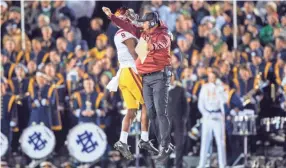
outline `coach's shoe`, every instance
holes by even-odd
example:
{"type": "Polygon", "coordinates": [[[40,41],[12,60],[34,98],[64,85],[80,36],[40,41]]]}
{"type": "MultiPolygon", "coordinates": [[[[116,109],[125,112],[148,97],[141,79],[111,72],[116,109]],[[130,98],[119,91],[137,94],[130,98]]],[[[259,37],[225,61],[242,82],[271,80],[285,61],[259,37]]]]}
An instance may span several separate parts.
{"type": "Polygon", "coordinates": [[[161,149],[158,155],[159,156],[157,156],[153,158],[159,162],[162,162],[168,158],[174,150],[174,146],[171,144],[169,144],[168,147],[165,147],[161,149]]]}
{"type": "Polygon", "coordinates": [[[152,143],[152,140],[146,141],[145,141],[141,139],[139,142],[138,146],[140,149],[144,149],[148,151],[149,153],[153,155],[157,155],[159,154],[159,150],[154,147],[152,143]]]}
{"type": "Polygon", "coordinates": [[[129,146],[127,144],[123,143],[120,141],[119,141],[114,144],[114,148],[120,152],[123,156],[124,157],[129,160],[134,160],[134,156],[132,154],[129,150],[129,146]]]}

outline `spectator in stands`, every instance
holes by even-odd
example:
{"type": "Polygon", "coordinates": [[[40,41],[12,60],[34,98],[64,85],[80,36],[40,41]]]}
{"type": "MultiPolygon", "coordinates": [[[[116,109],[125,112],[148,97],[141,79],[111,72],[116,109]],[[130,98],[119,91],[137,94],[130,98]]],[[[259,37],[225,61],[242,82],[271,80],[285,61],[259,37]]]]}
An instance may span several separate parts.
{"type": "Polygon", "coordinates": [[[183,17],[185,19],[180,22],[182,30],[181,33],[185,34],[186,33],[192,30],[193,28],[193,20],[190,18],[192,17],[187,16],[183,17]]]}
{"type": "Polygon", "coordinates": [[[165,5],[164,5],[162,0],[152,0],[151,3],[152,7],[151,5],[151,10],[153,11],[157,11],[161,20],[166,24],[169,18],[168,17],[169,11],[170,11],[168,7],[165,5]]]}
{"type": "Polygon", "coordinates": [[[43,26],[41,30],[42,34],[42,40],[41,45],[42,43],[42,49],[46,51],[55,47],[56,43],[55,45],[55,40],[52,35],[53,31],[51,27],[49,26],[44,26],[44,28],[43,26]]]}
{"type": "Polygon", "coordinates": [[[7,12],[8,8],[8,6],[6,2],[5,1],[1,1],[0,4],[0,8],[2,13],[0,14],[5,14],[7,12]]]}
{"type": "Polygon", "coordinates": [[[204,3],[201,1],[193,1],[192,4],[191,12],[190,12],[193,19],[194,17],[194,23],[197,25],[199,25],[201,20],[206,16],[209,16],[210,14],[208,10],[204,8],[204,3]]]}
{"type": "Polygon", "coordinates": [[[52,20],[54,24],[58,24],[60,19],[61,15],[67,16],[70,20],[73,25],[75,25],[76,18],[74,10],[69,7],[66,5],[66,1],[64,0],[60,0],[58,1],[54,1],[53,4],[54,11],[51,17],[51,21],[52,20]]]}
{"type": "Polygon", "coordinates": [[[227,44],[228,48],[228,50],[232,50],[233,48],[233,38],[232,29],[230,25],[227,25],[223,27],[222,32],[222,37],[223,41],[227,44]]]}
{"type": "MultiPolygon", "coordinates": [[[[286,14],[285,14],[281,16],[281,27],[285,30],[286,28],[286,14]]],[[[285,31],[284,31],[284,32],[285,32],[285,31]]]]}
{"type": "Polygon", "coordinates": [[[100,18],[93,18],[90,22],[90,28],[88,29],[88,33],[87,40],[89,48],[93,48],[95,45],[97,36],[102,33],[103,20],[100,18]]]}
{"type": "Polygon", "coordinates": [[[38,12],[38,15],[43,14],[49,17],[50,19],[54,11],[54,9],[51,4],[51,1],[49,0],[44,0],[46,1],[41,1],[40,4],[40,10],[36,12],[38,12]]]}
{"type": "Polygon", "coordinates": [[[180,15],[179,11],[181,4],[178,2],[174,1],[170,1],[169,4],[169,14],[168,12],[167,17],[168,19],[166,20],[166,24],[169,30],[170,32],[171,30],[171,32],[175,30],[176,26],[176,21],[178,17],[179,13],[180,15]]]}
{"type": "Polygon", "coordinates": [[[274,29],[278,27],[279,29],[280,25],[279,20],[277,15],[275,14],[271,14],[273,15],[268,15],[267,18],[267,22],[268,24],[261,29],[259,35],[261,41],[263,45],[273,42],[274,38],[273,37],[274,29]]]}
{"type": "MultiPolygon", "coordinates": [[[[14,40],[15,44],[15,51],[18,52],[22,49],[22,38],[21,29],[17,27],[17,23],[13,20],[9,20],[6,24],[6,27],[7,33],[3,38],[3,43],[5,46],[5,42],[10,38],[14,40]]],[[[31,49],[31,45],[29,39],[27,35],[25,35],[26,50],[30,51],[31,49]]]]}
{"type": "Polygon", "coordinates": [[[241,43],[238,47],[239,50],[243,52],[250,52],[250,48],[249,46],[251,39],[251,33],[249,32],[245,32],[242,37],[241,39],[241,43]]]}
{"type": "Polygon", "coordinates": [[[70,30],[68,31],[73,31],[74,35],[75,44],[76,43],[78,43],[82,38],[81,32],[79,28],[75,27],[72,26],[70,18],[66,16],[61,14],[60,18],[59,19],[59,25],[60,31],[57,33],[59,33],[58,36],[65,36],[64,31],[66,29],[70,30]]]}
{"type": "Polygon", "coordinates": [[[265,5],[266,13],[267,11],[267,16],[270,15],[276,14],[277,16],[277,6],[275,2],[269,2],[265,5]]]}
{"type": "Polygon", "coordinates": [[[14,20],[16,23],[18,28],[19,27],[20,29],[21,15],[21,11],[19,7],[14,6],[9,9],[8,20],[14,20]]]}
{"type": "Polygon", "coordinates": [[[108,37],[104,34],[99,34],[101,35],[97,36],[96,41],[96,46],[89,51],[90,57],[92,57],[98,60],[99,60],[105,57],[106,53],[106,49],[108,40],[108,37]]]}
{"type": "Polygon", "coordinates": [[[74,31],[75,33],[75,29],[73,28],[64,28],[63,31],[63,36],[66,40],[67,44],[67,48],[66,46],[67,51],[73,52],[74,51],[76,46],[80,41],[76,41],[74,31]]]}
{"type": "Polygon", "coordinates": [[[1,20],[0,25],[2,25],[6,20],[8,16],[8,6],[6,2],[5,1],[1,1],[0,4],[1,16],[1,20]]]}
{"type": "Polygon", "coordinates": [[[109,45],[106,49],[106,58],[110,59],[111,63],[113,68],[117,68],[118,64],[118,61],[117,61],[115,49],[111,46],[109,45]]]}
{"type": "Polygon", "coordinates": [[[209,39],[209,43],[213,46],[214,52],[215,52],[217,56],[221,55],[222,53],[228,50],[227,44],[223,41],[221,39],[221,31],[219,29],[213,28],[215,29],[212,29],[208,37],[209,39]]]}
{"type": "Polygon", "coordinates": [[[239,21],[243,21],[242,22],[246,20],[248,18],[252,18],[256,21],[255,22],[258,26],[262,26],[263,24],[262,19],[254,13],[254,2],[248,1],[244,3],[243,7],[244,11],[243,9],[243,14],[241,20],[239,21]]]}
{"type": "Polygon", "coordinates": [[[49,26],[50,25],[50,21],[49,17],[43,14],[40,14],[37,19],[37,24],[31,25],[31,32],[32,30],[31,34],[32,32],[31,36],[34,37],[41,37],[42,33],[41,35],[41,28],[45,26],[49,26]]]}

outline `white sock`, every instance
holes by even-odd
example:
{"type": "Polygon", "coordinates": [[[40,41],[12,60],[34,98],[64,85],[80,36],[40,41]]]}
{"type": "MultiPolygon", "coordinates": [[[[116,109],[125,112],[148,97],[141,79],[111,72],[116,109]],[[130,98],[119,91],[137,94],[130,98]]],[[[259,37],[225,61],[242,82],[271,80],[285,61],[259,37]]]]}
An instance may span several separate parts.
{"type": "Polygon", "coordinates": [[[149,141],[149,136],[147,131],[142,131],[141,134],[141,139],[146,142],[149,141]]]}
{"type": "Polygon", "coordinates": [[[120,141],[123,143],[127,144],[128,133],[129,132],[121,131],[120,137],[120,141]]]}

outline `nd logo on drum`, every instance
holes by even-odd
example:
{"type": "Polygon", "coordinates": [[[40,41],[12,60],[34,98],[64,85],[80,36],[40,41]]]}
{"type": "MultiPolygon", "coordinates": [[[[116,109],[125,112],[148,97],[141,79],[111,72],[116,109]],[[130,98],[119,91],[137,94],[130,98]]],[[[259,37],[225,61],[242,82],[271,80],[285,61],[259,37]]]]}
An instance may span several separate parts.
{"type": "Polygon", "coordinates": [[[80,151],[84,152],[89,153],[95,150],[98,145],[97,141],[92,141],[93,134],[94,133],[90,132],[85,131],[84,133],[77,135],[78,140],[77,138],[76,143],[82,145],[82,150],[80,151]]]}
{"type": "Polygon", "coordinates": [[[34,132],[34,135],[33,133],[30,137],[29,135],[29,139],[28,143],[30,144],[33,144],[34,145],[34,149],[35,151],[37,150],[41,151],[40,150],[44,149],[47,142],[46,140],[41,138],[42,136],[43,135],[39,132],[34,132]]]}

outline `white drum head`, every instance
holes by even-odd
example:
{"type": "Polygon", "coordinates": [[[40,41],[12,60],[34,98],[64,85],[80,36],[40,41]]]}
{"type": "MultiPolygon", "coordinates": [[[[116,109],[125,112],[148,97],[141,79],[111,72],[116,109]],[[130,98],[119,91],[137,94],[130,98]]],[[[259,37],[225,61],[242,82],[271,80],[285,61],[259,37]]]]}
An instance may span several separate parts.
{"type": "Polygon", "coordinates": [[[1,157],[5,155],[8,149],[9,145],[9,143],[7,138],[1,131],[0,138],[1,138],[0,143],[0,153],[1,157]]]}
{"type": "Polygon", "coordinates": [[[92,123],[83,123],[74,127],[69,133],[67,139],[67,145],[70,155],[74,157],[76,159],[81,162],[86,163],[94,162],[100,159],[100,158],[104,153],[106,149],[107,144],[106,135],[101,128],[92,123]]]}
{"type": "Polygon", "coordinates": [[[30,158],[35,159],[41,159],[46,157],[50,154],[51,154],[54,149],[55,145],[55,136],[51,130],[46,127],[42,125],[34,125],[36,126],[31,126],[24,130],[22,134],[20,139],[21,147],[24,153],[28,155],[30,158]]]}

